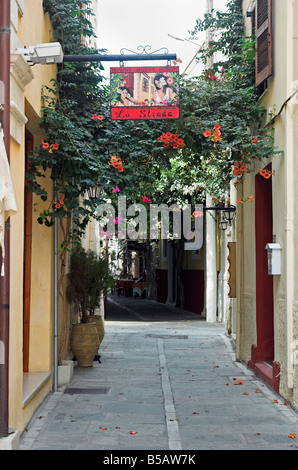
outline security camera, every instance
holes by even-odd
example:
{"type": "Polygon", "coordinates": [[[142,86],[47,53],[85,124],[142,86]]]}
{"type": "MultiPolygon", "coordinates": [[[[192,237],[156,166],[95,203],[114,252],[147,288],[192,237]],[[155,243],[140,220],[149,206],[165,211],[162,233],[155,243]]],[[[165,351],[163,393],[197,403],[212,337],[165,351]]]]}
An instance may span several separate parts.
{"type": "Polygon", "coordinates": [[[30,48],[17,49],[17,51],[23,54],[26,61],[35,64],[48,64],[63,63],[63,52],[61,44],[57,42],[52,42],[54,43],[50,43],[38,44],[39,45],[28,47],[30,48]]]}

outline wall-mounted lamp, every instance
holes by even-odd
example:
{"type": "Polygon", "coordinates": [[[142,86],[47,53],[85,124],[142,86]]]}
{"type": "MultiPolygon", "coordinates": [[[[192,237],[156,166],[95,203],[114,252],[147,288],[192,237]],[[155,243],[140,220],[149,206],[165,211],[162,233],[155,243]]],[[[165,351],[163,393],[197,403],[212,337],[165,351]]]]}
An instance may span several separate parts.
{"type": "Polygon", "coordinates": [[[223,231],[227,229],[228,225],[231,226],[236,213],[236,208],[234,205],[230,205],[227,207],[218,207],[220,206],[206,207],[204,209],[205,211],[209,210],[213,210],[217,212],[219,211],[223,213],[223,216],[221,221],[220,222],[221,228],[223,231]]]}
{"type": "Polygon", "coordinates": [[[224,218],[220,221],[221,228],[224,232],[227,228],[228,226],[228,220],[227,220],[224,218]]]}
{"type": "Polygon", "coordinates": [[[222,210],[223,214],[223,217],[221,221],[220,222],[221,228],[222,230],[226,230],[229,224],[230,227],[231,225],[236,213],[236,207],[232,205],[231,205],[226,208],[222,210]]]}
{"type": "Polygon", "coordinates": [[[88,195],[90,200],[95,200],[99,198],[101,191],[101,187],[100,180],[98,179],[93,186],[90,186],[87,191],[88,195]]]}

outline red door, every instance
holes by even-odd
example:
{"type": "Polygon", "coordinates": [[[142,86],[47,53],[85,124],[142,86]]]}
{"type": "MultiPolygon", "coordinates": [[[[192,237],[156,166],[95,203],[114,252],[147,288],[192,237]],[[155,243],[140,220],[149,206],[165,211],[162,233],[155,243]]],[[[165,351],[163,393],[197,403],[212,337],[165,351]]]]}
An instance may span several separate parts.
{"type": "MultiPolygon", "coordinates": [[[[268,266],[266,244],[273,242],[273,222],[272,199],[272,179],[266,179],[258,174],[255,179],[255,237],[256,271],[256,320],[257,344],[252,345],[252,355],[251,360],[248,365],[272,387],[277,391],[279,390],[279,378],[280,364],[274,361],[274,307],[273,284],[273,276],[268,274],[268,266]]],[[[270,169],[271,164],[266,168],[270,169]]]]}
{"type": "Polygon", "coordinates": [[[265,179],[262,175],[257,175],[255,179],[255,232],[256,254],[256,311],[257,333],[257,355],[259,361],[273,361],[274,357],[274,329],[273,306],[273,276],[268,274],[267,252],[265,247],[267,243],[272,243],[273,232],[272,207],[272,179],[265,179]]]}

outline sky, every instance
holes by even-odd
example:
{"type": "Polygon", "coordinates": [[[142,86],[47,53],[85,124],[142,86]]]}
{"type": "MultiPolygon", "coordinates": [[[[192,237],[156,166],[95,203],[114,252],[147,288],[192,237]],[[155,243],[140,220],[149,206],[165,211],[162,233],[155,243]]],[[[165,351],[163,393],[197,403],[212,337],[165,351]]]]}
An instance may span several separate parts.
{"type": "MultiPolygon", "coordinates": [[[[199,48],[205,40],[205,34],[201,33],[196,40],[190,37],[189,30],[193,30],[197,18],[202,18],[206,10],[206,0],[99,0],[98,14],[97,49],[107,49],[107,54],[120,54],[121,49],[130,49],[125,54],[140,53],[138,46],[149,46],[146,51],[152,53],[162,48],[167,48],[169,54],[175,54],[183,61],[180,65],[180,73],[187,71],[190,75],[199,74],[202,67],[193,59],[199,48]]],[[[167,65],[166,61],[145,61],[141,62],[131,61],[125,63],[125,66],[162,66],[167,65]]],[[[118,67],[120,62],[101,62],[105,69],[104,76],[109,77],[111,67],[118,67]]],[[[215,9],[225,10],[226,0],[213,0],[215,9]]]]}

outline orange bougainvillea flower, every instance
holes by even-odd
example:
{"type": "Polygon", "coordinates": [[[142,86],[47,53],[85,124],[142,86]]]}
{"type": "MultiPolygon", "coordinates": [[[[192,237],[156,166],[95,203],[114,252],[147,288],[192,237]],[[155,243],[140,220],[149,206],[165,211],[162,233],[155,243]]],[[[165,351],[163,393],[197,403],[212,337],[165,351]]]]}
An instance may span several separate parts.
{"type": "Polygon", "coordinates": [[[293,439],[296,438],[296,434],[294,433],[290,433],[288,436],[288,437],[293,439]]]}
{"type": "Polygon", "coordinates": [[[59,146],[59,143],[55,142],[55,143],[50,145],[48,142],[41,141],[43,142],[41,144],[43,149],[46,150],[48,149],[50,154],[54,153],[53,152],[53,150],[58,150],[59,146]]]}
{"type": "Polygon", "coordinates": [[[272,172],[266,169],[264,169],[260,168],[259,170],[259,174],[265,178],[268,179],[273,175],[275,175],[275,170],[272,172]]]}
{"type": "MultiPolygon", "coordinates": [[[[215,124],[212,131],[211,132],[208,128],[203,134],[203,136],[207,138],[208,138],[209,136],[211,141],[216,142],[221,141],[221,137],[220,126],[219,124],[215,124]]],[[[214,78],[212,77],[211,77],[212,79],[214,78]]]]}
{"type": "Polygon", "coordinates": [[[210,130],[206,130],[203,134],[204,137],[209,137],[211,134],[210,130]]]}
{"type": "Polygon", "coordinates": [[[164,147],[168,149],[171,145],[174,149],[183,148],[186,146],[184,140],[178,135],[180,134],[174,134],[170,132],[166,132],[168,133],[164,133],[159,137],[157,139],[158,141],[162,141],[164,143],[164,147]]]}
{"type": "Polygon", "coordinates": [[[244,395],[248,395],[250,394],[246,391],[245,390],[244,395]]]}
{"type": "Polygon", "coordinates": [[[278,403],[278,399],[277,401],[275,398],[274,403],[278,403]]]}
{"type": "Polygon", "coordinates": [[[257,388],[255,391],[255,393],[260,393],[259,389],[257,388]]]}
{"type": "Polygon", "coordinates": [[[115,168],[118,169],[119,172],[124,172],[123,165],[121,158],[114,155],[113,155],[110,160],[109,165],[111,165],[115,168]]]}
{"type": "Polygon", "coordinates": [[[239,183],[240,182],[242,177],[243,177],[243,173],[247,172],[248,170],[247,166],[246,165],[243,161],[235,161],[233,167],[233,175],[238,176],[237,181],[240,179],[239,183]]]}

